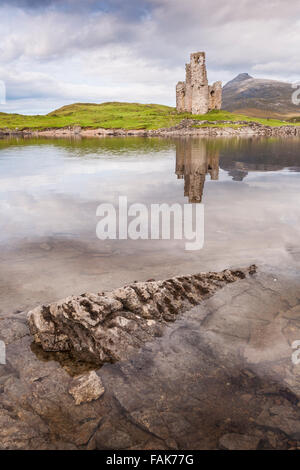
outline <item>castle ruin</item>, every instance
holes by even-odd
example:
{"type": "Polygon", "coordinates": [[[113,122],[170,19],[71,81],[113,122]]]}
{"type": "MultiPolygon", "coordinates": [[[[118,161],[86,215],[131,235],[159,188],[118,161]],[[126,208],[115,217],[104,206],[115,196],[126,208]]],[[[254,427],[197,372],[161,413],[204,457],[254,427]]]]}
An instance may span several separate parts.
{"type": "Polygon", "coordinates": [[[186,112],[194,114],[205,114],[209,111],[216,109],[221,109],[222,99],[222,81],[217,81],[212,85],[208,85],[207,72],[206,70],[205,55],[204,51],[190,54],[190,63],[186,65],[186,78],[185,82],[178,82],[176,86],[176,107],[178,112],[186,112]]]}

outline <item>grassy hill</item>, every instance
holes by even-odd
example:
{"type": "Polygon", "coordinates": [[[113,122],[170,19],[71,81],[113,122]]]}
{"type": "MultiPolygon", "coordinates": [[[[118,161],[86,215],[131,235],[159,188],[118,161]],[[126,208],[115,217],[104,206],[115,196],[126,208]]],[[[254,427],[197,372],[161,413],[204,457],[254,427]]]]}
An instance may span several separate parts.
{"type": "Polygon", "coordinates": [[[213,111],[205,115],[195,116],[185,113],[177,113],[175,108],[156,104],[146,104],[111,102],[99,104],[79,103],[63,107],[46,115],[40,115],[30,116],[15,114],[0,113],[0,128],[16,129],[38,129],[61,128],[72,126],[80,126],[86,128],[105,128],[109,129],[113,128],[132,129],[158,129],[164,127],[170,127],[175,125],[185,118],[192,118],[200,121],[251,121],[259,122],[266,125],[275,126],[283,125],[285,122],[274,119],[267,119],[248,117],[241,114],[232,113],[225,111],[213,111]]]}

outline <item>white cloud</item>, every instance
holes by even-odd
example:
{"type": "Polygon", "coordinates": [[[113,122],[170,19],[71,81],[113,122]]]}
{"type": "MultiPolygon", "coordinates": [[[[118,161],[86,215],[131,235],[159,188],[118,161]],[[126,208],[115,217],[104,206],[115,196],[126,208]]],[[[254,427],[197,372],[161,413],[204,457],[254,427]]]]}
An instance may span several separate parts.
{"type": "Polygon", "coordinates": [[[209,2],[202,0],[145,0],[122,2],[118,0],[107,0],[100,3],[93,0],[31,2],[21,1],[0,2],[0,78],[7,83],[8,103],[6,107],[1,106],[1,111],[46,112],[70,102],[87,101],[97,102],[109,100],[155,102],[174,105],[175,97],[174,86],[177,81],[184,78],[184,65],[191,51],[202,50],[207,51],[207,62],[210,82],[219,79],[225,82],[240,72],[248,72],[254,76],[293,81],[298,79],[299,63],[297,45],[300,41],[299,15],[300,5],[298,1],[289,1],[288,9],[285,0],[272,0],[265,2],[242,0],[238,2],[234,0],[209,2]]]}

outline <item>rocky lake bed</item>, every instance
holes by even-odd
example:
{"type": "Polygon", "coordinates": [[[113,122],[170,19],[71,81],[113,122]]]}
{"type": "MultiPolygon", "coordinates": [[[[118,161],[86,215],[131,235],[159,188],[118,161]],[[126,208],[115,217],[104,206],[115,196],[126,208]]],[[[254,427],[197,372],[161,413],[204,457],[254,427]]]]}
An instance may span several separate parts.
{"type": "Polygon", "coordinates": [[[0,433],[2,449],[249,449],[287,449],[300,447],[299,368],[291,363],[292,342],[300,336],[298,284],[280,275],[275,283],[273,274],[259,271],[242,279],[232,279],[213,294],[178,316],[177,320],[166,325],[162,334],[147,337],[142,349],[126,351],[127,358],[98,367],[85,361],[79,361],[59,353],[46,353],[34,345],[28,327],[27,314],[21,313],[0,317],[1,337],[7,345],[7,364],[0,366],[0,433]]]}

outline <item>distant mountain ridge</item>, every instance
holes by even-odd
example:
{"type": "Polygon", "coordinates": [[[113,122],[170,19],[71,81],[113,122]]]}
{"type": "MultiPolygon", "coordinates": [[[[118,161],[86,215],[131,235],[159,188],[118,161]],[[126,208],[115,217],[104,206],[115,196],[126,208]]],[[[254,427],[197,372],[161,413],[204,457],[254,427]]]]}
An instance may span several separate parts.
{"type": "Polygon", "coordinates": [[[254,78],[247,73],[241,73],[223,87],[223,96],[222,109],[233,112],[237,112],[253,116],[261,117],[288,118],[296,117],[300,115],[300,107],[292,103],[292,95],[295,90],[290,83],[267,79],[260,79],[254,78]]]}

